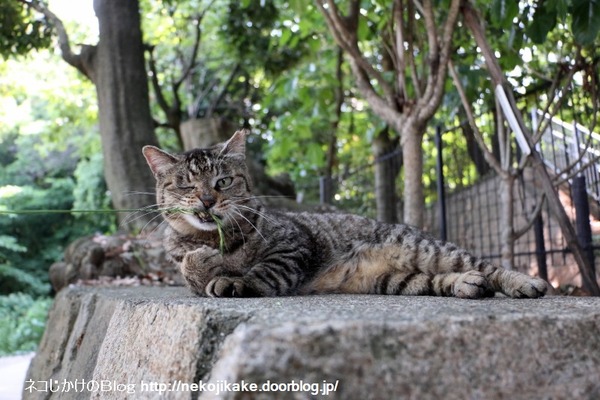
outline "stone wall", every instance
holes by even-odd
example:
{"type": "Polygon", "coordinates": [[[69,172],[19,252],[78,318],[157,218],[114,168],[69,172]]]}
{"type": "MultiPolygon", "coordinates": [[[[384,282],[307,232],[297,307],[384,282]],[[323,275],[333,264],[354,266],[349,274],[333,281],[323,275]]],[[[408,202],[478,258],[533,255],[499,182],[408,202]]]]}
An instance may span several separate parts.
{"type": "Polygon", "coordinates": [[[140,287],[132,288],[72,288],[60,292],[51,311],[46,334],[28,372],[28,383],[40,388],[51,379],[57,393],[34,391],[25,393],[24,399],[196,399],[295,399],[318,398],[341,399],[422,399],[511,398],[600,399],[600,298],[551,297],[533,300],[516,300],[500,297],[474,301],[451,298],[341,295],[250,299],[209,299],[193,297],[185,288],[140,287]],[[105,391],[64,391],[69,382],[90,385],[104,385],[105,391]],[[201,382],[214,384],[201,393],[187,385],[201,382]],[[236,384],[246,384],[244,392],[234,391],[236,384]]]}

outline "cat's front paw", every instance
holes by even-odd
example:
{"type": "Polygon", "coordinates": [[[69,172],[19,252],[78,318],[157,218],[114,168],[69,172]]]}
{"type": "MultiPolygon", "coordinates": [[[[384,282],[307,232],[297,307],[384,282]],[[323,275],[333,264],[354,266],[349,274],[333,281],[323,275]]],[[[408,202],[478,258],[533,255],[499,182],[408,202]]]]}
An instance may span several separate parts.
{"type": "Polygon", "coordinates": [[[488,281],[482,273],[477,271],[469,271],[462,274],[455,282],[453,288],[453,292],[456,297],[472,299],[493,296],[494,292],[490,287],[488,281]]]}
{"type": "Polygon", "coordinates": [[[203,271],[211,271],[216,267],[221,266],[223,263],[222,256],[218,250],[205,246],[203,246],[195,250],[186,253],[180,268],[184,276],[193,275],[200,273],[207,273],[203,271]]]}
{"type": "Polygon", "coordinates": [[[241,277],[214,277],[207,285],[205,291],[206,295],[210,297],[247,297],[253,295],[252,291],[246,286],[241,277]]]}
{"type": "Polygon", "coordinates": [[[223,260],[221,255],[217,250],[204,246],[186,253],[180,265],[180,270],[189,288],[195,293],[201,296],[205,294],[208,283],[217,275],[223,274],[223,260]]]}
{"type": "Polygon", "coordinates": [[[219,250],[208,246],[200,246],[200,247],[192,251],[187,252],[184,257],[189,262],[205,262],[213,260],[216,258],[221,258],[222,256],[219,250]]]}

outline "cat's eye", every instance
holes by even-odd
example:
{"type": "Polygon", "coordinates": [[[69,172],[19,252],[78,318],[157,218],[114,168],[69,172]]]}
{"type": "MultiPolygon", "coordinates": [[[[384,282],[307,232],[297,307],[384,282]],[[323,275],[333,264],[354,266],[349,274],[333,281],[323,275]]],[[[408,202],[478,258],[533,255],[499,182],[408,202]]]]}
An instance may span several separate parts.
{"type": "Polygon", "coordinates": [[[182,183],[176,183],[176,187],[181,190],[190,190],[195,189],[195,186],[194,186],[189,183],[180,182],[182,183]]]}
{"type": "Polygon", "coordinates": [[[233,178],[231,177],[226,177],[218,180],[217,180],[216,184],[216,188],[223,189],[221,188],[225,188],[231,185],[233,181],[233,178]]]}

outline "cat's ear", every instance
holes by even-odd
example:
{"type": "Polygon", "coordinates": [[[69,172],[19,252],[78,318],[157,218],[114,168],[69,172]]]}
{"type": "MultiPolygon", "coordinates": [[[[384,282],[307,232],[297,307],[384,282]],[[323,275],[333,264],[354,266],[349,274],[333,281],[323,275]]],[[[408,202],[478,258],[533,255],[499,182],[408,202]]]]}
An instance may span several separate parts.
{"type": "Polygon", "coordinates": [[[220,153],[230,155],[236,155],[240,156],[245,157],[246,141],[246,136],[250,134],[250,131],[246,129],[241,129],[243,130],[236,131],[232,137],[228,141],[224,143],[223,148],[220,153]]]}
{"type": "Polygon", "coordinates": [[[155,176],[162,174],[169,168],[179,161],[178,159],[170,154],[158,148],[153,146],[148,145],[143,147],[142,151],[144,156],[154,175],[155,176]]]}

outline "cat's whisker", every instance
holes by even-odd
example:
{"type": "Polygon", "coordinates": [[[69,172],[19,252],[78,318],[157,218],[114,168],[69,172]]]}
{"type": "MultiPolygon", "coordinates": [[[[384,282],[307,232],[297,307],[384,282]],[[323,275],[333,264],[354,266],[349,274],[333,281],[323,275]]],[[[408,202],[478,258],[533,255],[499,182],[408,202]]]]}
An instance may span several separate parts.
{"type": "MultiPolygon", "coordinates": [[[[130,224],[144,217],[153,213],[162,213],[171,211],[176,208],[168,207],[162,207],[158,204],[153,204],[143,207],[128,214],[123,220],[120,225],[122,227],[128,224],[130,224]]],[[[153,217],[150,222],[157,217],[153,217]]],[[[176,210],[180,210],[178,207],[176,210]]],[[[156,215],[160,216],[161,214],[156,215]]]]}
{"type": "MultiPolygon", "coordinates": [[[[163,215],[159,214],[158,215],[152,218],[142,227],[140,231],[143,232],[149,225],[153,224],[154,221],[162,216],[163,215]]],[[[167,222],[163,219],[159,224],[154,227],[153,228],[148,234],[152,234],[158,230],[161,226],[163,224],[167,222]]]]}
{"type": "Polygon", "coordinates": [[[243,205],[238,204],[234,206],[236,207],[240,207],[245,209],[263,218],[267,221],[273,224],[277,224],[277,221],[273,218],[262,212],[250,207],[243,205]]]}
{"type": "Polygon", "coordinates": [[[265,242],[267,242],[266,238],[265,238],[256,226],[246,217],[238,210],[234,207],[232,205],[232,210],[233,212],[241,217],[248,222],[261,237],[265,242]]]}
{"type": "MultiPolygon", "coordinates": [[[[234,221],[238,228],[242,237],[242,240],[244,247],[246,243],[244,233],[239,223],[235,218],[230,218],[234,221]]],[[[231,224],[232,230],[232,236],[235,236],[235,227],[232,225],[231,224]]]]}
{"type": "Polygon", "coordinates": [[[133,211],[127,214],[123,219],[121,223],[121,227],[131,223],[153,212],[159,212],[158,204],[152,204],[133,211]],[[136,215],[139,213],[144,213],[141,215],[136,215]]]}
{"type": "Polygon", "coordinates": [[[232,198],[237,200],[231,200],[234,201],[244,201],[258,199],[272,198],[285,199],[289,199],[291,200],[295,198],[293,196],[279,195],[254,195],[252,196],[232,196],[232,198]]]}
{"type": "Polygon", "coordinates": [[[149,195],[154,196],[157,194],[153,191],[154,192],[135,191],[125,191],[124,194],[128,196],[133,195],[149,195]]]}
{"type": "Polygon", "coordinates": [[[120,225],[121,228],[136,221],[154,213],[160,212],[161,211],[157,209],[149,210],[140,209],[128,214],[123,220],[120,225]]]}
{"type": "Polygon", "coordinates": [[[173,191],[165,190],[165,192],[169,194],[172,198],[178,201],[183,201],[185,200],[185,196],[181,194],[177,193],[173,191]]]}

